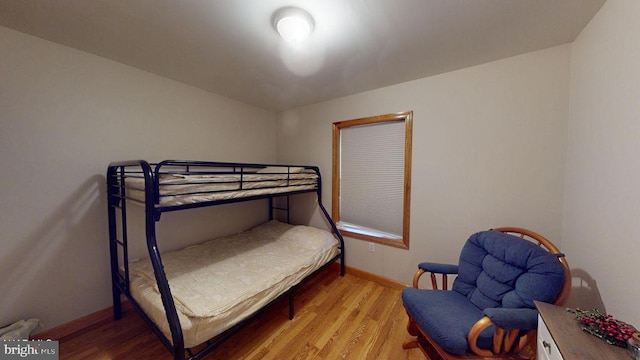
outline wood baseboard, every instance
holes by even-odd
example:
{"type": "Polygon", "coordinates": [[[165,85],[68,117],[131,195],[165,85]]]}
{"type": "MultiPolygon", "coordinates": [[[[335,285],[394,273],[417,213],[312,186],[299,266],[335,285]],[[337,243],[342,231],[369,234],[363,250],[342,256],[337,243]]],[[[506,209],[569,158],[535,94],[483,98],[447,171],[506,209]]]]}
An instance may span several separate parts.
{"type": "MultiPolygon", "coordinates": [[[[113,320],[113,307],[108,307],[69,322],[36,334],[31,336],[32,339],[44,339],[59,340],[91,326],[113,320]]],[[[374,274],[358,269],[346,266],[345,269],[346,273],[362,279],[372,281],[384,286],[399,290],[401,290],[409,286],[394,280],[374,274]]],[[[126,299],[123,303],[123,312],[134,308],[126,299]]],[[[339,271],[339,263],[334,262],[328,267],[333,271],[339,271]]]]}
{"type": "MultiPolygon", "coordinates": [[[[410,287],[410,285],[405,284],[392,279],[391,279],[371,273],[355,268],[345,266],[345,272],[351,275],[367,280],[372,281],[384,286],[392,288],[397,290],[401,290],[405,288],[410,287]]],[[[335,262],[331,264],[331,267],[336,269],[338,272],[340,264],[335,262]]]]}
{"type": "MultiPolygon", "coordinates": [[[[113,321],[113,307],[111,306],[63,324],[36,334],[31,336],[32,339],[40,339],[44,340],[49,339],[54,340],[58,340],[94,325],[106,322],[113,321]]],[[[128,301],[123,301],[122,306],[122,310],[123,312],[134,308],[128,301]]]]}

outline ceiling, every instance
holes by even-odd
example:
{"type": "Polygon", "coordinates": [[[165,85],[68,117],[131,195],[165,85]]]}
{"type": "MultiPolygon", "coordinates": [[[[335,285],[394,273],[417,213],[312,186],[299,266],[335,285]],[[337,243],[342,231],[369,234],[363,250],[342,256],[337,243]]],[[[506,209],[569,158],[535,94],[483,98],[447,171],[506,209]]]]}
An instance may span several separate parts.
{"type": "Polygon", "coordinates": [[[269,110],[280,111],[450,71],[573,41],[606,0],[287,0],[0,0],[0,25],[119,62],[249,104],[269,110]],[[282,41],[272,27],[271,16],[276,9],[289,5],[301,6],[314,17],[315,27],[311,37],[296,47],[282,41]]]}

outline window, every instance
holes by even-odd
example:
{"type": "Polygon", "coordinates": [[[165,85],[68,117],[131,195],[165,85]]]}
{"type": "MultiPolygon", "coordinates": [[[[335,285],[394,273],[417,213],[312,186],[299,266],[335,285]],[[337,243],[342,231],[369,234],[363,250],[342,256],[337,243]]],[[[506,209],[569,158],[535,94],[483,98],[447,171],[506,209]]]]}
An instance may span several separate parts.
{"type": "Polygon", "coordinates": [[[409,248],[409,226],[412,130],[412,112],[397,113],[337,122],[333,123],[333,160],[332,215],[342,233],[346,236],[403,248],[409,248]]]}

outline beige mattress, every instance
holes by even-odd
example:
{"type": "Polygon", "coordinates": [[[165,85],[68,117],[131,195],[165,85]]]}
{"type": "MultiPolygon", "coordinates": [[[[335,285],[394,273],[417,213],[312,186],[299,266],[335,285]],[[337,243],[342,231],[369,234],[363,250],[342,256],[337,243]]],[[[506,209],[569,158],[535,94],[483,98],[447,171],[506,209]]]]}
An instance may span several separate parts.
{"type": "MultiPolygon", "coordinates": [[[[244,319],[277,297],[338,254],[337,240],[328,231],[306,226],[293,226],[275,221],[271,221],[240,234],[213,240],[177,251],[165,253],[162,258],[183,331],[185,347],[190,348],[210,339],[244,319]]],[[[165,313],[157,287],[151,264],[148,260],[130,264],[130,290],[132,295],[148,315],[159,327],[167,337],[171,339],[165,313]]]]}
{"type": "MultiPolygon", "coordinates": [[[[191,175],[161,174],[159,182],[160,198],[159,206],[171,206],[211,201],[224,200],[263,195],[316,189],[318,176],[315,172],[300,172],[298,173],[271,173],[235,174],[191,175]]],[[[126,177],[127,197],[144,202],[144,179],[139,177],[126,177]]]]}

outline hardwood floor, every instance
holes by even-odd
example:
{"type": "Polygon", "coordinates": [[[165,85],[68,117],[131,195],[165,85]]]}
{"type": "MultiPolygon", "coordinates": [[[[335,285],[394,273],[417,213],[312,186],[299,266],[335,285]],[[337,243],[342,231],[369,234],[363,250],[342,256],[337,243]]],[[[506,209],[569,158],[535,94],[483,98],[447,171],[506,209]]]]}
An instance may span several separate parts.
{"type": "MultiPolygon", "coordinates": [[[[419,349],[403,350],[401,345],[409,336],[406,332],[407,317],[400,299],[400,290],[348,274],[341,278],[333,268],[329,268],[308,281],[297,291],[295,301],[295,319],[288,321],[288,301],[281,301],[257,317],[239,332],[205,357],[205,359],[253,359],[385,359],[402,360],[425,359],[419,349]]],[[[170,353],[134,310],[128,308],[120,321],[103,321],[75,334],[60,339],[60,359],[172,359],[170,353]]]]}

